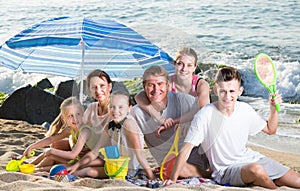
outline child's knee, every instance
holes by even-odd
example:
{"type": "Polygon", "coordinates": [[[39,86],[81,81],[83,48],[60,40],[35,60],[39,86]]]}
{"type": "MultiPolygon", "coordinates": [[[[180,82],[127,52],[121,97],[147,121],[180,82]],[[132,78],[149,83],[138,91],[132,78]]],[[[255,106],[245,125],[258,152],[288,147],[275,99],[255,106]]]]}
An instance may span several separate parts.
{"type": "Polygon", "coordinates": [[[77,173],[77,176],[84,177],[99,178],[99,174],[98,170],[95,169],[90,167],[86,167],[88,168],[85,168],[81,170],[77,173]]]}

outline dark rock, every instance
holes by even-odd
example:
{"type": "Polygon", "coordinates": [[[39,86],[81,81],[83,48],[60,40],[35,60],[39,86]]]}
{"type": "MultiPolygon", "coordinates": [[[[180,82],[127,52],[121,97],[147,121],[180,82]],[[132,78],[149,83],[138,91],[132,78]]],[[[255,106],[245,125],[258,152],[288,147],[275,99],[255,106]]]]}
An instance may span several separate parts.
{"type": "Polygon", "coordinates": [[[123,82],[115,81],[113,81],[112,86],[112,92],[116,90],[123,91],[129,93],[128,89],[126,87],[123,82]]]}
{"type": "Polygon", "coordinates": [[[43,79],[36,84],[36,86],[44,90],[45,89],[49,88],[53,88],[54,87],[51,82],[50,82],[48,78],[44,78],[46,79],[43,79]]]}
{"type": "MultiPolygon", "coordinates": [[[[116,90],[127,92],[129,94],[130,94],[124,83],[125,82],[117,81],[113,81],[112,92],[116,90]]],[[[134,99],[134,97],[130,96],[130,99],[131,105],[135,105],[136,103],[134,99]]]]}
{"type": "Polygon", "coordinates": [[[17,90],[6,99],[0,108],[0,118],[18,120],[22,120],[32,124],[41,124],[45,122],[51,123],[56,117],[59,114],[60,110],[59,108],[63,98],[54,95],[43,90],[38,87],[33,87],[30,85],[26,86],[17,90]]]}
{"type": "Polygon", "coordinates": [[[72,96],[79,97],[79,91],[80,91],[77,84],[75,80],[67,80],[69,81],[61,82],[58,86],[56,92],[55,90],[55,95],[56,95],[65,99],[72,96]]]}
{"type": "Polygon", "coordinates": [[[7,97],[3,103],[0,108],[0,118],[9,119],[14,119],[26,121],[25,101],[27,92],[31,87],[30,85],[23,88],[21,88],[15,91],[8,97],[7,97]]]}

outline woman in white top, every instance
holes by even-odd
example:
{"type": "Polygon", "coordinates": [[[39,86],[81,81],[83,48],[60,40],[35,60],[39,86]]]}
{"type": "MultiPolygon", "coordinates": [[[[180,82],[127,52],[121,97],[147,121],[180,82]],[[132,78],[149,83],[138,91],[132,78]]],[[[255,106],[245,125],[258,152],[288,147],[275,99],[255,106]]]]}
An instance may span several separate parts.
{"type": "MultiPolygon", "coordinates": [[[[84,123],[93,128],[98,135],[97,138],[102,141],[103,146],[110,144],[109,140],[105,139],[100,139],[103,133],[104,127],[110,122],[110,117],[108,111],[109,98],[112,87],[112,81],[108,74],[100,69],[96,69],[91,72],[87,77],[86,82],[87,80],[87,89],[90,94],[96,101],[88,105],[88,106],[84,113],[83,120],[84,123]]],[[[106,175],[100,173],[99,169],[103,168],[104,164],[104,161],[100,159],[101,162],[99,164],[99,160],[93,160],[89,161],[85,167],[92,166],[95,168],[85,168],[75,175],[83,177],[96,177],[105,178],[106,175]]],[[[95,141],[98,142],[98,140],[95,141]]],[[[82,167],[84,166],[79,166],[82,167]]]]}
{"type": "Polygon", "coordinates": [[[92,102],[94,103],[89,104],[84,114],[83,122],[88,125],[100,131],[103,130],[104,126],[110,121],[110,118],[108,112],[108,104],[110,93],[112,89],[112,81],[107,73],[99,69],[97,69],[93,71],[87,76],[87,87],[88,91],[91,95],[97,102],[92,102]]]}

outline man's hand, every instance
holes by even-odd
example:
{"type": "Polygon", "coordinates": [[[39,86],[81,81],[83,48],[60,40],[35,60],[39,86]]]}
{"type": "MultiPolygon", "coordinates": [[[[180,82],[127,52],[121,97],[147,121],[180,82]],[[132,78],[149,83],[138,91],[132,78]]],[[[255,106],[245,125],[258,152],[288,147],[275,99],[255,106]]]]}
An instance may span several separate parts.
{"type": "Polygon", "coordinates": [[[282,103],[282,99],[281,95],[276,93],[277,94],[270,94],[269,99],[270,104],[273,106],[275,106],[277,104],[281,104],[282,103]]]}
{"type": "Polygon", "coordinates": [[[155,132],[156,137],[157,137],[159,138],[161,134],[161,132],[170,128],[175,125],[175,123],[173,119],[171,118],[165,118],[163,124],[157,128],[157,130],[155,132]]]}
{"type": "Polygon", "coordinates": [[[162,131],[166,130],[165,126],[162,125],[158,127],[155,132],[155,136],[159,138],[161,134],[162,131]]]}
{"type": "Polygon", "coordinates": [[[166,118],[163,123],[163,126],[167,129],[172,127],[175,123],[173,119],[171,118],[166,118]]]}

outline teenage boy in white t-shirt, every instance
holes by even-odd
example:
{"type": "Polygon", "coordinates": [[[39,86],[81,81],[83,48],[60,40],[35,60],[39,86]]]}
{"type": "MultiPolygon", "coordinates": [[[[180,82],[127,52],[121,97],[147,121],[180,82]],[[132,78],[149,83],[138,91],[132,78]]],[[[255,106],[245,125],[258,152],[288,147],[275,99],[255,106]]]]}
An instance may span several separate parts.
{"type": "Polygon", "coordinates": [[[194,146],[201,145],[208,158],[211,167],[213,171],[212,178],[218,183],[222,185],[241,186],[254,185],[272,189],[276,189],[279,186],[287,186],[296,188],[300,188],[300,174],[261,154],[246,147],[248,137],[256,134],[262,131],[268,134],[275,134],[278,126],[278,114],[274,105],[282,102],[281,96],[277,94],[271,94],[269,99],[270,101],[270,113],[267,121],[257,114],[251,106],[245,103],[237,101],[238,96],[242,94],[243,89],[241,86],[241,76],[235,68],[231,67],[226,67],[219,70],[216,75],[214,91],[219,100],[204,107],[196,113],[192,122],[177,159],[175,163],[175,167],[172,172],[171,179],[166,181],[164,185],[175,183],[179,176],[182,167],[194,146]]]}

